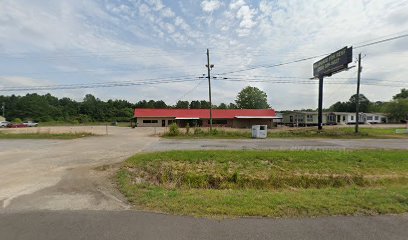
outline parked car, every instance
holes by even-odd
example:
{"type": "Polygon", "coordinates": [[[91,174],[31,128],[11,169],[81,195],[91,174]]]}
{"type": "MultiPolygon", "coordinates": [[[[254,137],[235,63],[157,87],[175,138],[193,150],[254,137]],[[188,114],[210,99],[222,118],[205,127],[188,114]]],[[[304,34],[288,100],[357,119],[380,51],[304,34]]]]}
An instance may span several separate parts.
{"type": "Polygon", "coordinates": [[[11,123],[7,121],[4,121],[0,122],[0,127],[3,128],[8,127],[12,124],[11,123]]]}
{"type": "Polygon", "coordinates": [[[23,128],[28,127],[28,126],[22,123],[13,123],[9,125],[8,124],[8,128],[23,128]]]}
{"type": "Polygon", "coordinates": [[[30,127],[37,127],[38,125],[38,123],[31,121],[27,121],[23,123],[25,126],[30,127]]]}

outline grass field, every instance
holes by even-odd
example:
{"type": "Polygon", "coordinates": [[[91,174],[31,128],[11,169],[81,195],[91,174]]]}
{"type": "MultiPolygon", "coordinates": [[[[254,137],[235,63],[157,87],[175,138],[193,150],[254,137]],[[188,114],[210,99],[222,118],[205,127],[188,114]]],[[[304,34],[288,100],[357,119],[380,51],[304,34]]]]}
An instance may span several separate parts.
{"type": "MultiPolygon", "coordinates": [[[[61,126],[107,126],[105,125],[111,126],[112,124],[112,122],[89,122],[85,123],[69,122],[51,121],[53,122],[40,122],[38,126],[41,127],[61,126]]],[[[130,127],[130,122],[118,122],[117,125],[119,127],[130,127]]]]}
{"type": "Polygon", "coordinates": [[[12,133],[0,132],[0,139],[68,139],[66,140],[85,137],[94,136],[94,134],[90,133],[83,132],[81,133],[34,133],[12,133]]]}
{"type": "Polygon", "coordinates": [[[180,151],[140,154],[128,159],[117,175],[118,185],[126,197],[138,208],[180,214],[203,216],[267,216],[271,217],[302,216],[345,215],[399,213],[408,212],[408,151],[358,150],[360,151],[180,151]]]}
{"type": "MultiPolygon", "coordinates": [[[[321,131],[319,131],[315,128],[292,128],[283,130],[273,129],[268,131],[268,138],[325,138],[348,139],[380,138],[385,139],[391,139],[408,138],[408,134],[396,134],[395,132],[396,128],[360,128],[360,132],[356,134],[354,131],[354,127],[327,127],[321,131]]],[[[223,129],[216,129],[211,132],[207,130],[194,131],[194,129],[188,134],[184,131],[180,131],[179,135],[170,135],[169,132],[163,134],[163,137],[170,138],[178,138],[182,139],[195,138],[205,138],[226,139],[230,139],[251,138],[251,131],[248,129],[239,129],[235,130],[231,129],[227,130],[223,129]]]]}

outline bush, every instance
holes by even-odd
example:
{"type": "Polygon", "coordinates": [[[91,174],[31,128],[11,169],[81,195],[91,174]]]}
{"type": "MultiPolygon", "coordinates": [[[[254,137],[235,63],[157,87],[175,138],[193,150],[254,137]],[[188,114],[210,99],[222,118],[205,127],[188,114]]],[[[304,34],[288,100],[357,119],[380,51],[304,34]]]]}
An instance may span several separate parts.
{"type": "Polygon", "coordinates": [[[170,125],[169,134],[167,135],[172,136],[176,136],[180,135],[180,131],[179,128],[176,123],[174,123],[170,125]]]}
{"type": "Polygon", "coordinates": [[[201,128],[194,128],[194,135],[202,135],[204,132],[201,128]]]}
{"type": "Polygon", "coordinates": [[[13,122],[18,124],[24,122],[19,118],[15,118],[13,121],[13,122]]]}
{"type": "Polygon", "coordinates": [[[190,126],[188,122],[186,125],[186,135],[189,135],[190,131],[190,126]]]}
{"type": "Polygon", "coordinates": [[[218,133],[219,133],[217,129],[213,128],[215,129],[209,130],[210,135],[218,135],[218,133]]]}

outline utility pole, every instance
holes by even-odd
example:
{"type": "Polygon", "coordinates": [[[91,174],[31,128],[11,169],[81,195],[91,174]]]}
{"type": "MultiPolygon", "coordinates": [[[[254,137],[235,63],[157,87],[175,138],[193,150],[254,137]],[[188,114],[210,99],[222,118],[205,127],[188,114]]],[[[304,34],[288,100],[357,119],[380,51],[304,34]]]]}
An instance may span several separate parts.
{"type": "Polygon", "coordinates": [[[323,102],[323,76],[319,76],[319,88],[318,105],[318,130],[322,130],[323,126],[322,108],[323,102]]]}
{"type": "Polygon", "coordinates": [[[207,49],[207,65],[206,65],[208,72],[208,80],[209,90],[209,94],[210,114],[210,132],[212,132],[212,123],[213,125],[212,116],[212,105],[211,88],[211,79],[210,74],[211,68],[215,65],[210,65],[209,49],[207,49]]]}
{"type": "Polygon", "coordinates": [[[356,103],[356,118],[355,133],[358,133],[359,131],[359,112],[360,94],[360,84],[361,68],[361,52],[358,57],[358,62],[357,79],[357,86],[356,103]]]}
{"type": "Polygon", "coordinates": [[[2,115],[5,119],[5,102],[3,102],[2,105],[2,114],[4,115],[2,115]]]}

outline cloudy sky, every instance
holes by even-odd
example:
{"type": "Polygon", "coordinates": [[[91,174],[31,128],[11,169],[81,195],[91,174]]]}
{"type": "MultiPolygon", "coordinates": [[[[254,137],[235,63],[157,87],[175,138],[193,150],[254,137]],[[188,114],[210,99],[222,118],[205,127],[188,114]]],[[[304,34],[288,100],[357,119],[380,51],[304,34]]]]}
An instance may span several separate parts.
{"type": "MultiPolygon", "coordinates": [[[[208,86],[204,79],[197,78],[206,73],[206,48],[210,49],[211,63],[215,65],[211,73],[218,78],[212,81],[214,103],[233,102],[238,91],[248,85],[258,87],[267,93],[269,105],[278,110],[288,109],[317,108],[317,85],[308,79],[312,74],[312,64],[320,58],[276,67],[272,65],[332,52],[346,46],[360,46],[367,43],[408,33],[408,1],[378,0],[318,0],[266,1],[234,0],[230,1],[206,0],[165,1],[161,0],[0,0],[0,88],[80,84],[85,86],[103,83],[129,83],[129,86],[102,88],[88,88],[45,91],[35,91],[42,94],[47,92],[80,100],[85,94],[90,93],[102,99],[126,99],[134,102],[144,99],[164,100],[170,105],[179,100],[206,99],[208,95],[208,86]],[[149,81],[155,84],[144,84],[149,81]]],[[[403,87],[408,87],[408,38],[401,38],[397,40],[362,48],[354,49],[354,59],[361,52],[363,56],[362,91],[371,101],[388,100],[403,87]]],[[[355,91],[356,67],[348,71],[326,79],[324,102],[325,108],[337,101],[346,101],[355,91]]],[[[28,91],[4,92],[0,94],[24,94],[28,91]]]]}

